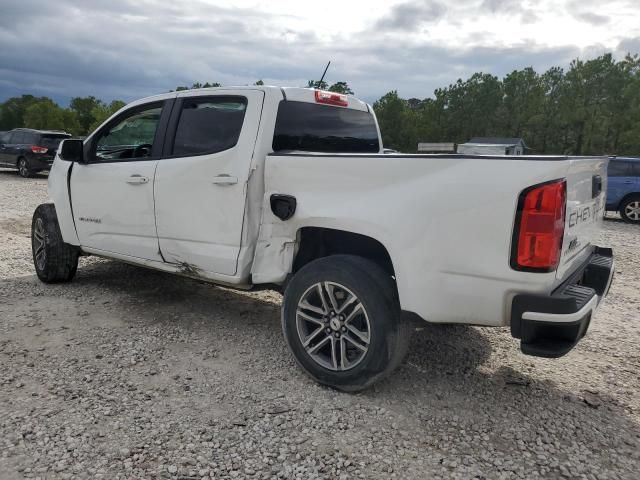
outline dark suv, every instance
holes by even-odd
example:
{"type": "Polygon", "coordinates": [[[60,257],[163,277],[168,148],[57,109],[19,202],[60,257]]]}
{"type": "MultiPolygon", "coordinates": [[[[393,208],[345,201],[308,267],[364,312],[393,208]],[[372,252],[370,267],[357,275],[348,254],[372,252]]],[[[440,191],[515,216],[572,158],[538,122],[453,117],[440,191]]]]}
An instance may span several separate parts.
{"type": "Polygon", "coordinates": [[[70,138],[70,134],[60,131],[43,131],[23,128],[19,128],[0,134],[0,167],[16,168],[22,177],[29,177],[39,171],[50,170],[59,144],[63,139],[70,138]]]}

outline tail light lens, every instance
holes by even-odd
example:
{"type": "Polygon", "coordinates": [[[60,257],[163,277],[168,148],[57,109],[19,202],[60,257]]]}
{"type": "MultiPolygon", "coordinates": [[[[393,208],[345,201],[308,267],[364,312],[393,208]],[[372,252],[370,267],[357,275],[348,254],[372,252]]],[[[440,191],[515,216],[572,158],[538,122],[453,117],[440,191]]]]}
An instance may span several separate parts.
{"type": "Polygon", "coordinates": [[[511,266],[517,270],[544,272],[552,271],[557,268],[560,258],[564,233],[566,201],[566,180],[559,180],[530,187],[522,192],[519,199],[514,236],[515,241],[512,247],[511,266]]]}
{"type": "Polygon", "coordinates": [[[47,152],[48,150],[48,148],[47,147],[35,146],[31,146],[31,150],[33,153],[42,154],[47,152]]]}
{"type": "Polygon", "coordinates": [[[315,90],[315,97],[316,103],[347,107],[348,105],[348,100],[347,96],[339,93],[315,90]]]}

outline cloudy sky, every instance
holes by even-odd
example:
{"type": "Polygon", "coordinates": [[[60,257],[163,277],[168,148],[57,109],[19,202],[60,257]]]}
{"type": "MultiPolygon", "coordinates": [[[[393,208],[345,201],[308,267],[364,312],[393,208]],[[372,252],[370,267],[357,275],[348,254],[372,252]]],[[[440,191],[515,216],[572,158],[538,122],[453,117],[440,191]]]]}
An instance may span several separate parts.
{"type": "Polygon", "coordinates": [[[274,0],[3,0],[0,10],[0,101],[23,92],[50,96],[65,104],[73,96],[93,95],[106,100],[117,98],[130,100],[198,81],[220,82],[226,85],[253,83],[257,78],[276,85],[305,85],[307,80],[319,77],[326,62],[332,60],[328,81],[347,80],[358,96],[370,101],[395,88],[403,97],[431,97],[433,90],[479,70],[501,76],[512,70],[532,66],[540,71],[555,65],[566,67],[573,57],[590,58],[609,51],[621,58],[627,52],[640,53],[640,0],[378,0],[313,2],[274,0]]]}

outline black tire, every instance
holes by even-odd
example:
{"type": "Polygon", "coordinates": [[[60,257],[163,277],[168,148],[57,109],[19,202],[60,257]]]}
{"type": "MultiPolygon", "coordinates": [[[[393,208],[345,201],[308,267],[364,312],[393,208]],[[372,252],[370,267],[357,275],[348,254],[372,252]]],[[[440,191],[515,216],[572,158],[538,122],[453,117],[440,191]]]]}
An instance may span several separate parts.
{"type": "Polygon", "coordinates": [[[33,176],[33,174],[32,170],[31,170],[27,159],[23,157],[20,157],[17,162],[16,166],[18,170],[18,174],[22,177],[25,178],[29,178],[33,176]]]}
{"type": "MultiPolygon", "coordinates": [[[[335,255],[312,261],[293,276],[285,291],[282,312],[283,333],[296,361],[309,376],[320,383],[343,391],[352,392],[364,389],[379,380],[399,366],[406,354],[412,330],[410,324],[402,320],[395,283],[391,276],[375,263],[361,257],[346,255],[335,255]],[[330,362],[334,368],[320,364],[304,347],[298,327],[298,304],[322,282],[332,282],[345,288],[346,295],[354,294],[366,313],[369,343],[367,351],[353,367],[343,368],[342,360],[330,362]]],[[[329,334],[319,332],[320,338],[341,334],[357,339],[342,327],[343,334],[338,330],[329,334]]],[[[332,324],[321,314],[314,311],[314,315],[322,315],[327,333],[332,324]]],[[[332,337],[324,348],[331,349],[335,341],[332,337]]],[[[350,352],[361,353],[350,344],[350,352]]],[[[321,338],[315,345],[323,342],[321,338]]],[[[312,334],[304,338],[309,340],[312,334]]],[[[341,338],[335,342],[344,342],[341,338]]]]}
{"type": "Polygon", "coordinates": [[[628,223],[635,224],[640,224],[640,214],[637,210],[640,206],[640,195],[633,195],[624,199],[620,206],[619,212],[623,220],[628,223]]]}
{"type": "Polygon", "coordinates": [[[54,204],[42,204],[37,207],[33,215],[31,236],[32,242],[32,252],[35,270],[39,279],[46,283],[71,282],[77,270],[79,253],[79,249],[64,242],[60,230],[54,204]]]}

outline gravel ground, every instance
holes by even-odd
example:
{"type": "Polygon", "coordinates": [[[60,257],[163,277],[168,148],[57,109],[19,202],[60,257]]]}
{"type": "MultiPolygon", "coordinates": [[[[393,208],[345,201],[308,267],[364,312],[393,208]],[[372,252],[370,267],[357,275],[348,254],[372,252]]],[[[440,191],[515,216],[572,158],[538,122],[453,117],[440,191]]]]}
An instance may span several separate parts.
{"type": "Polygon", "coordinates": [[[282,338],[279,321],[279,295],[272,292],[241,293],[110,261],[82,258],[76,279],[69,285],[46,286],[37,281],[31,264],[29,234],[31,213],[46,197],[46,177],[23,180],[13,172],[0,171],[0,468],[0,479],[31,478],[49,479],[262,478],[468,479],[537,478],[638,479],[640,470],[639,321],[640,257],[637,250],[639,229],[614,219],[606,222],[602,242],[615,248],[618,272],[611,293],[586,338],[570,355],[555,361],[522,356],[508,330],[452,326],[427,326],[415,334],[408,358],[391,378],[358,395],[342,394],[314,384],[295,365],[282,338]]]}

